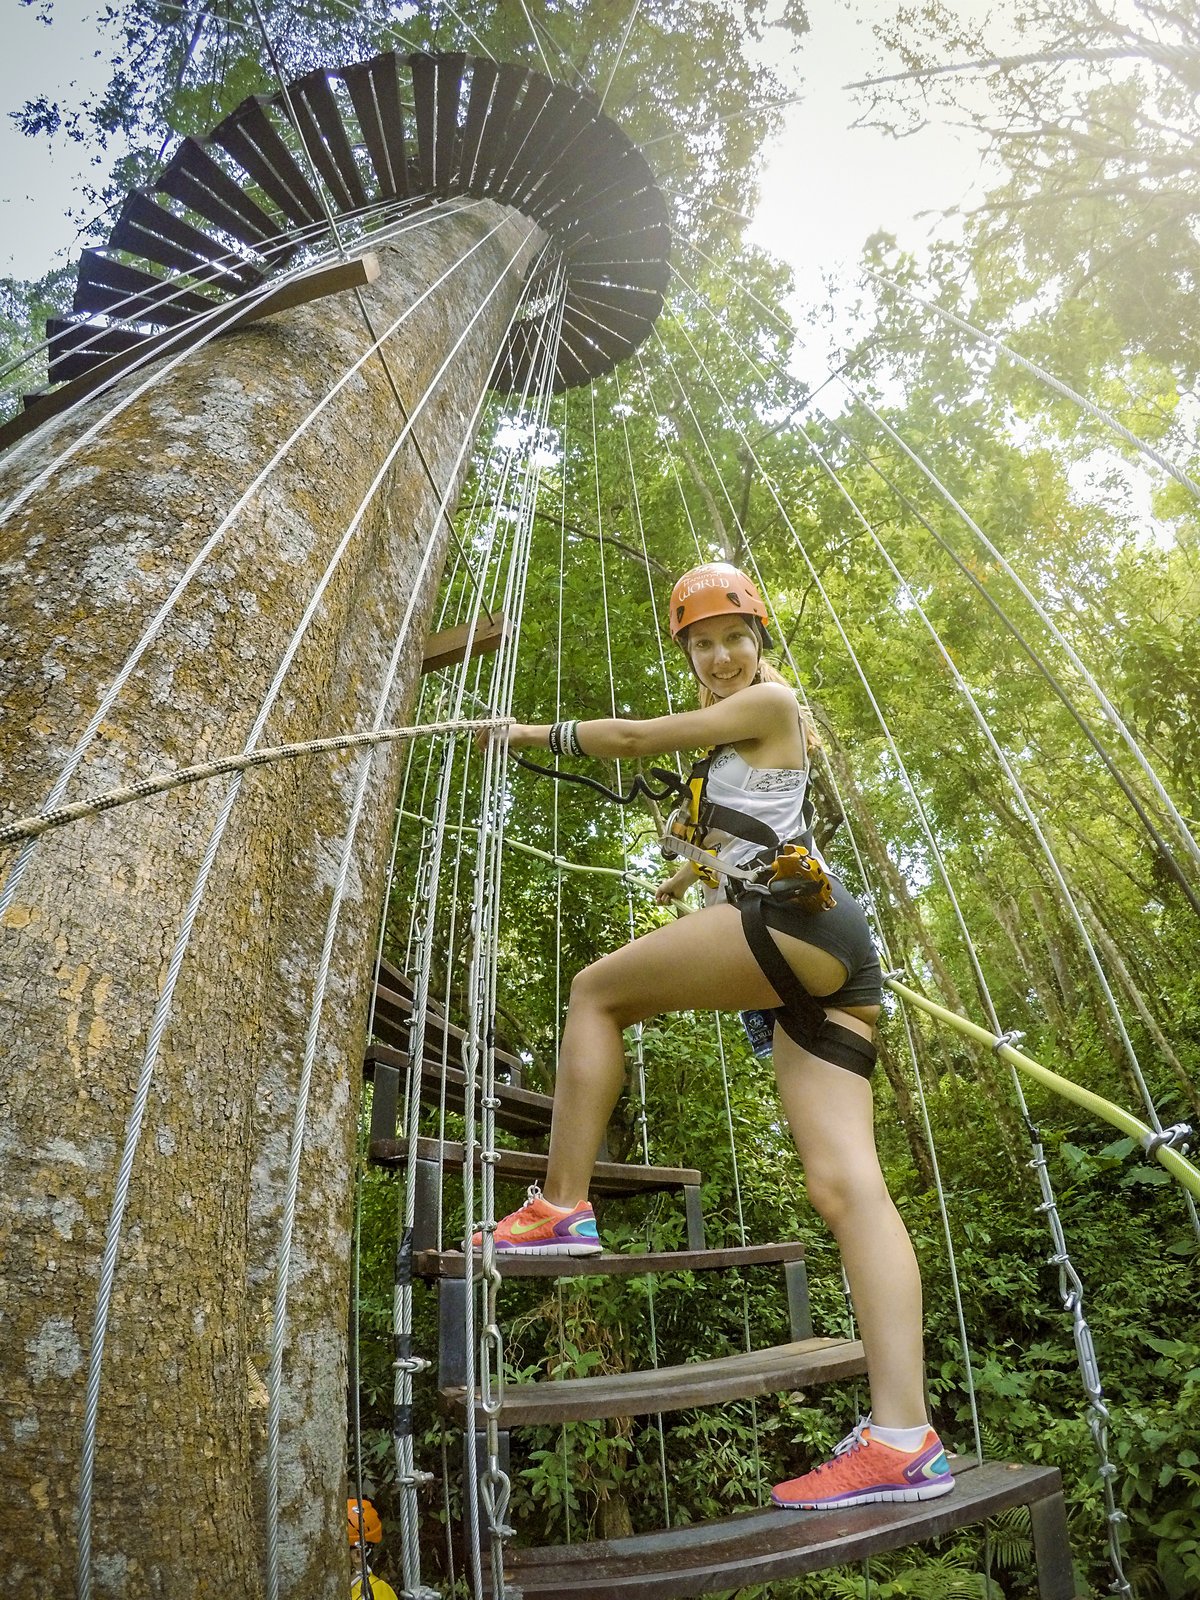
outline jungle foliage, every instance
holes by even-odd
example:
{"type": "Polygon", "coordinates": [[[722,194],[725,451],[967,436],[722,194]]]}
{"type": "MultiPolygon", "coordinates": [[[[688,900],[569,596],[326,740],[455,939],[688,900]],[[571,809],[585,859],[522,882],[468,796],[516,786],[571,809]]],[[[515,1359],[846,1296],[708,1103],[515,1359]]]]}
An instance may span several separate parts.
{"type": "MultiPolygon", "coordinates": [[[[655,644],[669,578],[702,555],[757,562],[828,749],[820,796],[836,865],[866,898],[891,963],[935,1000],[982,1019],[981,970],[1004,1028],[1022,1029],[1031,1056],[1140,1113],[1142,1072],[1165,1124],[1200,1120],[1196,873],[1173,823],[1070,657],[1011,575],[1019,574],[1137,737],[1193,833],[1200,813],[1200,535],[1195,498],[1071,402],[906,296],[909,288],[1000,337],[1099,403],[1196,478],[1196,18],[1161,3],[1029,5],[1020,19],[1031,64],[877,87],[864,104],[899,131],[932,114],[972,119],[1004,165],[1005,178],[921,265],[877,236],[841,380],[812,397],[787,373],[795,332],[779,311],[789,274],[740,242],[732,216],[752,203],[756,154],[773,114],[741,114],[776,97],[741,47],[768,12],[656,2],[645,6],[612,83],[608,106],[648,149],[677,208],[674,293],[657,337],[614,378],[554,408],[554,463],[544,478],[515,702],[519,717],[651,715],[691,697],[683,661],[655,644]],[[1080,930],[1086,929],[1137,1054],[1135,1070],[1080,930]],[[1080,918],[1067,907],[1037,833],[1050,840],[1080,918]],[[922,462],[988,537],[986,546],[949,504],[922,462]]],[[[884,1165],[926,1272],[930,1398],[947,1441],[974,1446],[951,1277],[921,1105],[933,1129],[966,1319],[982,1439],[987,1452],[1059,1465],[1067,1484],[1081,1595],[1107,1592],[1104,1510],[1074,1347],[1030,1162],[1029,1135],[1007,1071],[954,1036],[892,1011],[882,1032],[878,1122],[884,1165]]],[[[1128,1574],[1138,1600],[1182,1600],[1200,1591],[1200,1368],[1196,1237],[1179,1193],[1156,1162],[1039,1089],[1027,1087],[1104,1379],[1128,1574]]],[[[845,1433],[860,1398],[848,1388],[666,1419],[530,1430],[514,1448],[514,1517],[547,1539],[660,1525],[665,1482],[674,1519],[698,1521],[753,1502],[845,1433]]],[[[641,1037],[652,1159],[702,1169],[710,1243],[798,1237],[807,1241],[818,1332],[847,1326],[836,1252],[808,1207],[769,1076],[725,1018],[656,1020],[641,1037]]],[[[611,1280],[505,1289],[503,1304],[513,1374],[572,1375],[678,1361],[787,1338],[783,1289],[762,1268],[744,1281],[611,1280]]],[[[195,132],[272,79],[248,26],[139,0],[119,10],[124,40],[108,96],[75,110],[32,99],[22,113],[27,130],[131,138],[105,200],[149,168],[164,128],[195,132]]],[[[599,953],[659,920],[648,893],[508,857],[496,1033],[548,1088],[569,976],[599,953]]],[[[771,1598],[903,1596],[1017,1600],[1034,1592],[1028,1529],[1011,1516],[981,1535],[771,1591],[771,1598]]],[[[654,874],[653,820],[518,772],[510,780],[514,835],[577,862],[654,874]]],[[[289,72],[405,40],[471,47],[449,12],[270,1],[263,10],[289,72]]],[[[363,1397],[368,1474],[388,1506],[394,1184],[373,1171],[363,1180],[363,1397]]],[[[540,45],[603,89],[627,4],[537,5],[540,45]]],[[[935,3],[879,24],[880,38],[911,69],[992,56],[988,40],[935,3]]],[[[670,1203],[609,1207],[601,1226],[614,1247],[681,1244],[683,1219],[670,1203]]],[[[473,3],[463,14],[498,56],[536,59],[521,7],[473,3]]],[[[614,1156],[636,1148],[642,1107],[632,1086],[613,1131],[614,1156]]],[[[394,889],[391,953],[403,958],[412,872],[394,889]]],[[[422,1416],[428,1462],[437,1462],[442,1427],[426,1394],[422,1416]]],[[[432,1298],[422,1305],[416,1346],[431,1354],[438,1336],[432,1298]]],[[[501,479],[480,457],[479,499],[495,500],[501,479]]],[[[461,974],[436,974],[453,1004],[461,974]]]]}

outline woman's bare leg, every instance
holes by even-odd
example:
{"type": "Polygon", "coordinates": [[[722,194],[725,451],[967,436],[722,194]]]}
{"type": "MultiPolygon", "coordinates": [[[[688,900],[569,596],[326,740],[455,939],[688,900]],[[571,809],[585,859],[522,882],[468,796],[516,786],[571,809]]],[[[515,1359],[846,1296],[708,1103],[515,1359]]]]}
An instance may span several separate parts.
{"type": "MultiPolygon", "coordinates": [[[[803,1051],[780,1028],[775,1031],[775,1062],[781,1097],[804,1168],[810,1199],[832,1230],[841,1251],[867,1357],[874,1419],[880,1427],[915,1427],[925,1420],[920,1275],[910,1240],[885,1186],[874,1143],[872,1090],[864,1078],[803,1051]]],[[[555,1205],[574,1206],[586,1197],[596,1154],[624,1082],[623,1029],[651,1016],[679,1010],[772,1007],[780,1003],[745,942],[737,909],[718,905],[671,923],[621,948],[581,972],[573,983],[560,1054],[545,1195],[555,1205]]],[[[813,994],[833,993],[845,980],[845,968],[835,957],[790,937],[777,940],[800,981],[813,994]]],[[[870,1038],[868,1021],[837,1011],[834,1020],[870,1038]]]]}
{"type": "MultiPolygon", "coordinates": [[[[871,1088],[864,1078],[807,1053],[777,1027],[774,1052],[780,1096],[803,1164],[810,1201],[831,1229],[841,1251],[867,1361],[873,1421],[881,1427],[913,1428],[927,1421],[923,1379],[922,1292],[918,1266],[908,1234],[885,1185],[875,1148],[871,1088]]],[[[845,1015],[835,1011],[834,1019],[843,1023],[845,1015]]]]}
{"type": "MultiPolygon", "coordinates": [[[[624,1082],[623,1029],[657,1014],[694,1009],[723,1010],[776,1006],[780,1001],[746,945],[737,908],[722,904],[681,918],[627,944],[582,971],[573,982],[559,1059],[545,1196],[553,1205],[574,1206],[586,1196],[597,1152],[624,1082]]],[[[845,980],[845,967],[835,958],[810,946],[800,946],[798,955],[789,947],[789,959],[801,962],[800,980],[821,994],[834,991],[845,980]]]]}

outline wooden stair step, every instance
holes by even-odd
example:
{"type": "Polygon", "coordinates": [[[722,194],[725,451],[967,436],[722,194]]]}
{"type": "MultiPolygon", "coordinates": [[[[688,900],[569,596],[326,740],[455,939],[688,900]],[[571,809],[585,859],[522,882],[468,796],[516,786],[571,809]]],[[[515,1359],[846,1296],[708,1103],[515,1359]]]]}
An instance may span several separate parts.
{"type": "MultiPolygon", "coordinates": [[[[497,1081],[496,1096],[500,1103],[495,1112],[496,1125],[531,1138],[549,1134],[553,1097],[497,1081]]],[[[440,1041],[426,1036],[426,1059],[422,1062],[420,1090],[422,1101],[427,1104],[439,1105],[444,1080],[447,1109],[460,1114],[465,1110],[466,1076],[460,1068],[450,1065],[442,1068],[440,1041]]],[[[364,1076],[374,1080],[377,1065],[392,1067],[402,1072],[407,1070],[409,1060],[407,1051],[383,1045],[370,1045],[364,1059],[364,1076]]]]}
{"type": "MultiPolygon", "coordinates": [[[[699,1186],[702,1174],[695,1170],[601,1162],[594,1169],[591,1192],[598,1197],[628,1196],[699,1186]]],[[[496,1169],[497,1181],[527,1184],[544,1180],[547,1168],[547,1156],[525,1151],[502,1149],[496,1169]]],[[[417,1160],[440,1163],[444,1171],[461,1169],[463,1162],[463,1144],[423,1138],[417,1141],[417,1160]]],[[[401,1166],[408,1159],[408,1141],[404,1139],[372,1140],[369,1149],[370,1159],[380,1166],[401,1166]]],[[[478,1148],[475,1154],[475,1167],[480,1168],[478,1148]]]]}
{"type": "Polygon", "coordinates": [[[378,185],[378,195],[383,198],[402,198],[410,193],[410,159],[407,147],[399,57],[394,50],[366,61],[339,68],[337,73],[349,91],[360,130],[378,185]]]}
{"type": "Polygon", "coordinates": [[[950,1494],[931,1501],[907,1504],[869,1505],[822,1512],[773,1509],[740,1512],[726,1519],[617,1540],[505,1551],[505,1575],[526,1598],[572,1596],[572,1600],[672,1600],[743,1588],[859,1562],[868,1557],[941,1536],[1022,1503],[1033,1507],[1041,1600],[1072,1600],[1073,1592],[1062,1511],[1060,1475],[1056,1469],[990,1461],[966,1470],[955,1460],[956,1487],[950,1494]]]}
{"type": "MultiPolygon", "coordinates": [[[[813,1338],[769,1348],[669,1367],[598,1376],[506,1385],[498,1419],[503,1427],[652,1414],[724,1403],[861,1375],[867,1369],[861,1342],[813,1338]]],[[[458,1388],[442,1390],[444,1402],[457,1410],[465,1408],[466,1390],[458,1388]]]]}
{"type": "Polygon", "coordinates": [[[220,146],[284,214],[293,226],[299,228],[322,221],[324,214],[320,198],[312,186],[307,171],[298,164],[281,133],[268,115],[269,99],[252,94],[245,99],[214,128],[210,136],[212,142],[220,146]]]}
{"type": "MultiPolygon", "coordinates": [[[[513,1252],[497,1253],[496,1261],[503,1278],[529,1277],[550,1278],[596,1276],[616,1276],[629,1277],[673,1272],[727,1270],[759,1265],[777,1265],[805,1259],[805,1246],[800,1240],[723,1248],[653,1252],[608,1252],[586,1257],[539,1256],[513,1252]]],[[[463,1279],[466,1261],[462,1252],[429,1250],[416,1253],[414,1269],[418,1276],[430,1279],[463,1279]]]]}
{"type": "Polygon", "coordinates": [[[317,69],[296,80],[290,87],[290,95],[304,143],[334,196],[339,210],[347,211],[367,206],[369,200],[329,77],[324,69],[317,69]]]}
{"type": "MultiPolygon", "coordinates": [[[[411,994],[381,980],[376,984],[373,1033],[387,1045],[407,1055],[409,1024],[414,1009],[411,994]]],[[[465,1030],[447,1021],[440,1008],[430,1003],[426,1012],[426,1031],[424,1052],[426,1059],[440,1061],[444,1050],[450,1063],[462,1068],[462,1044],[467,1036],[465,1030]]],[[[515,1055],[497,1048],[494,1053],[497,1067],[519,1076],[523,1065],[515,1055]]]]}

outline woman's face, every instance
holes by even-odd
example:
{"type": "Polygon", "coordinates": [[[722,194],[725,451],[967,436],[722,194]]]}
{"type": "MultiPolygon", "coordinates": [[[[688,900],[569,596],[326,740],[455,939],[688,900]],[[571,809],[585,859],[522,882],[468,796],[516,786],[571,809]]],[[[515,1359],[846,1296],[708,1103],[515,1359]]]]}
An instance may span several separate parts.
{"type": "Polygon", "coordinates": [[[759,640],[752,623],[737,616],[701,620],[689,627],[686,647],[693,667],[701,684],[717,697],[722,699],[754,682],[759,666],[759,640]]]}

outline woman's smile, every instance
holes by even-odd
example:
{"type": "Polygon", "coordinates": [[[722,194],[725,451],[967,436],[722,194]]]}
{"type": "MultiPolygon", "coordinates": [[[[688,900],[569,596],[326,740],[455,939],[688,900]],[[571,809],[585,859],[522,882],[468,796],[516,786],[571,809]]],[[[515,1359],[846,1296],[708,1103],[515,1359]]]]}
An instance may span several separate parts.
{"type": "Polygon", "coordinates": [[[742,618],[733,617],[697,623],[689,632],[687,647],[692,664],[701,683],[714,694],[722,698],[752,683],[757,675],[759,663],[759,643],[756,635],[742,618]]]}

